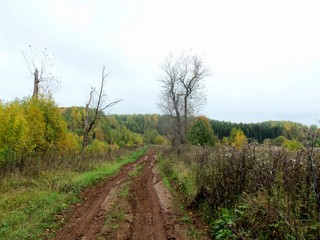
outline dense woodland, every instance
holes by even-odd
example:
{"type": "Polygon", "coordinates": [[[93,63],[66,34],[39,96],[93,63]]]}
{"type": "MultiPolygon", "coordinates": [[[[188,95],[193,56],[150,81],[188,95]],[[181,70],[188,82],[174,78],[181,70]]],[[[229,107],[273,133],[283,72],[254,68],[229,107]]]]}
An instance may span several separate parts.
{"type": "MultiPolygon", "coordinates": [[[[208,119],[211,127],[215,135],[221,140],[225,137],[229,137],[231,132],[234,128],[242,130],[248,139],[252,142],[256,141],[261,143],[267,139],[274,140],[280,136],[282,136],[290,140],[296,139],[302,142],[307,139],[307,134],[310,130],[314,132],[318,129],[316,125],[307,126],[300,123],[287,121],[269,121],[257,123],[235,123],[208,119]]],[[[166,136],[165,125],[169,116],[156,114],[135,114],[131,115],[127,114],[111,114],[113,115],[104,116],[103,122],[106,121],[105,124],[109,124],[115,128],[120,126],[124,127],[134,133],[140,134],[144,136],[151,132],[157,133],[162,136],[166,136]]],[[[81,112],[81,107],[72,107],[70,108],[62,108],[63,117],[67,120],[69,128],[72,131],[81,134],[81,117],[79,112],[81,112]],[[76,120],[76,113],[78,113],[78,128],[76,128],[74,124],[76,120]]],[[[144,143],[151,143],[148,140],[144,143]]]]}
{"type": "Polygon", "coordinates": [[[302,141],[306,139],[308,131],[317,131],[317,125],[311,125],[310,128],[307,126],[299,123],[286,121],[269,121],[258,123],[234,123],[214,120],[210,120],[213,129],[217,136],[221,139],[224,137],[228,137],[230,133],[231,129],[236,128],[242,130],[249,140],[253,141],[257,141],[260,143],[267,139],[275,139],[280,136],[283,136],[291,140],[296,139],[302,141]]]}
{"type": "MultiPolygon", "coordinates": [[[[317,126],[313,125],[309,127],[300,123],[285,121],[269,121],[258,123],[252,123],[248,124],[244,123],[234,123],[208,119],[210,125],[216,138],[217,142],[229,137],[233,129],[238,129],[242,130],[244,134],[250,142],[257,142],[262,143],[266,140],[270,140],[272,144],[277,145],[285,139],[290,140],[297,140],[302,143],[308,139],[308,133],[317,131],[317,126]]],[[[156,114],[135,114],[131,115],[125,114],[114,114],[112,115],[104,116],[103,120],[99,123],[99,126],[95,129],[93,137],[104,129],[106,138],[103,139],[110,143],[112,142],[112,129],[122,129],[122,131],[128,130],[132,133],[140,134],[145,143],[160,144],[164,143],[166,134],[166,126],[169,116],[156,114]],[[106,125],[105,126],[101,128],[102,125],[106,125]]],[[[69,128],[71,131],[81,135],[81,116],[80,118],[81,107],[62,108],[63,116],[67,121],[69,128]],[[78,120],[76,120],[76,114],[78,114],[78,120]],[[76,126],[78,123],[78,129],[76,126]]],[[[190,124],[190,127],[197,120],[194,117],[190,124]]],[[[120,145],[128,144],[128,142],[124,141],[120,145]]],[[[120,144],[119,138],[115,143],[120,144]]],[[[315,143],[320,142],[318,139],[315,139],[315,143]]],[[[104,140],[100,138],[99,140],[104,140]]]]}

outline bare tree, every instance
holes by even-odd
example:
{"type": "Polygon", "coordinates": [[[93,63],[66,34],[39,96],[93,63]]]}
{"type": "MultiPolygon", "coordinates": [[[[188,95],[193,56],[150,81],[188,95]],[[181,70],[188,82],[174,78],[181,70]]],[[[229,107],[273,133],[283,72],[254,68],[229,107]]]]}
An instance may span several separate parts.
{"type": "Polygon", "coordinates": [[[121,99],[113,101],[113,102],[106,104],[104,103],[106,95],[104,91],[105,83],[106,85],[106,79],[110,75],[105,73],[105,68],[104,65],[102,71],[100,88],[98,91],[94,88],[91,88],[91,89],[88,102],[86,103],[84,120],[83,127],[83,148],[84,148],[88,145],[89,141],[89,134],[93,128],[97,120],[101,118],[103,115],[103,111],[108,108],[113,106],[122,101],[121,99]]]}
{"type": "Polygon", "coordinates": [[[165,62],[162,67],[165,74],[160,80],[162,84],[163,89],[159,106],[165,114],[169,116],[173,119],[173,123],[166,126],[171,126],[171,130],[167,129],[167,131],[171,132],[173,137],[172,138],[172,142],[175,143],[179,142],[180,144],[183,140],[182,127],[182,121],[181,117],[182,113],[182,91],[178,78],[178,71],[173,63],[172,56],[166,58],[165,62]]]}
{"type": "Polygon", "coordinates": [[[160,103],[158,104],[164,113],[174,119],[171,131],[175,133],[175,137],[173,142],[181,143],[181,144],[185,143],[185,136],[188,129],[188,118],[205,99],[205,95],[202,91],[204,87],[203,81],[205,77],[209,76],[209,71],[204,65],[201,59],[195,55],[189,55],[182,53],[179,58],[175,59],[170,55],[166,58],[162,68],[164,75],[160,80],[163,89],[161,95],[160,103]]]}
{"type": "Polygon", "coordinates": [[[209,72],[208,68],[204,67],[203,61],[199,57],[195,55],[191,56],[192,55],[187,55],[183,53],[177,63],[177,67],[179,70],[179,81],[181,84],[183,89],[184,111],[184,133],[187,134],[188,122],[188,116],[195,110],[196,106],[202,105],[202,103],[205,99],[204,94],[202,90],[204,86],[203,83],[204,78],[209,77],[209,72]]]}
{"type": "Polygon", "coordinates": [[[31,45],[29,45],[29,52],[22,52],[24,58],[28,69],[31,74],[32,74],[34,81],[33,93],[33,97],[39,96],[39,94],[46,95],[50,95],[57,91],[60,87],[60,83],[56,76],[55,77],[51,71],[54,64],[54,54],[48,54],[46,48],[41,53],[37,48],[33,49],[31,45]]]}

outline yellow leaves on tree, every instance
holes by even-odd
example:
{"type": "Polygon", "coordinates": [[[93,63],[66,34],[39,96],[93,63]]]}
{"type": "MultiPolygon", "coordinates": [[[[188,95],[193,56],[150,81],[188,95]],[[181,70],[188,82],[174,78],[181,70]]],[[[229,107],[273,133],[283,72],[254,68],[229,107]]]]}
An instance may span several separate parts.
{"type": "Polygon", "coordinates": [[[94,139],[91,144],[90,144],[85,147],[85,151],[89,153],[97,153],[102,154],[100,153],[105,153],[108,148],[108,144],[106,142],[98,140],[99,139],[94,139]]]}
{"type": "Polygon", "coordinates": [[[51,149],[57,151],[63,151],[67,149],[76,149],[78,144],[77,138],[67,131],[67,126],[58,108],[52,99],[44,98],[39,98],[22,99],[21,101],[17,100],[6,104],[0,102],[0,160],[16,160],[27,156],[30,154],[40,154],[48,151],[51,149]]]}
{"type": "Polygon", "coordinates": [[[39,99],[32,99],[25,101],[23,104],[23,110],[25,113],[26,120],[28,123],[28,127],[30,130],[29,140],[28,143],[29,147],[29,151],[45,151],[47,147],[46,144],[45,137],[45,133],[46,125],[43,112],[39,106],[38,102],[42,100],[39,99]]]}
{"type": "Polygon", "coordinates": [[[237,148],[237,149],[241,149],[242,148],[246,145],[247,145],[248,141],[246,136],[245,135],[242,130],[233,128],[231,131],[231,145],[237,148]]]}
{"type": "Polygon", "coordinates": [[[9,153],[15,154],[16,156],[21,154],[21,152],[25,152],[27,147],[30,131],[24,112],[19,102],[16,101],[10,104],[1,104],[0,111],[0,159],[6,158],[9,153]]]}

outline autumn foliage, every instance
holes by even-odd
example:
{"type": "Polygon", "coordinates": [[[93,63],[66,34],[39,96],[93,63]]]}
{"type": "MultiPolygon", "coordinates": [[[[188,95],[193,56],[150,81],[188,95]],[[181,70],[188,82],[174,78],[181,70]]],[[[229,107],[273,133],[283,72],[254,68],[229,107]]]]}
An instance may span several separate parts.
{"type": "Polygon", "coordinates": [[[0,165],[2,169],[7,168],[11,169],[17,167],[21,170],[24,166],[26,158],[27,159],[34,156],[39,156],[49,151],[65,152],[70,151],[77,151],[79,148],[79,140],[77,136],[67,130],[67,125],[60,113],[58,108],[53,100],[49,98],[29,98],[22,100],[18,100],[8,103],[1,103],[0,106],[0,165]]]}

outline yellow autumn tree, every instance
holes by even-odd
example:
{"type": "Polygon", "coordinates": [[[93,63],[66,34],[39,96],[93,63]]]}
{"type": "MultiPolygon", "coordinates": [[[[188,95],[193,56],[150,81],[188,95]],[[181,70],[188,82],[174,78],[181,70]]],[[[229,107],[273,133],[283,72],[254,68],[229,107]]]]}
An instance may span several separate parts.
{"type": "Polygon", "coordinates": [[[232,128],[230,136],[231,138],[231,145],[239,149],[243,148],[248,142],[247,138],[241,129],[232,128]]]}
{"type": "Polygon", "coordinates": [[[28,150],[30,131],[25,114],[21,105],[19,101],[13,101],[15,102],[4,104],[0,104],[0,123],[0,162],[8,160],[14,160],[21,157],[22,154],[29,151],[28,150]]]}

